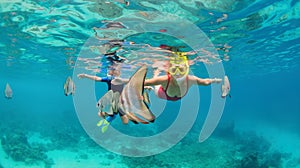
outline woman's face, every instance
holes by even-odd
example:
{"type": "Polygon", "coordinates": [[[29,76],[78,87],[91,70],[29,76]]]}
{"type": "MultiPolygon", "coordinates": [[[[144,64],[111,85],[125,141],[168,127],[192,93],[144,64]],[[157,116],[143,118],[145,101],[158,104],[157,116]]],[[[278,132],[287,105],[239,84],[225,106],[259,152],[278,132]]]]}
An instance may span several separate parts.
{"type": "Polygon", "coordinates": [[[178,64],[170,63],[170,65],[168,69],[168,72],[173,76],[176,78],[179,78],[187,75],[189,70],[189,68],[187,64],[185,63],[178,64]]]}

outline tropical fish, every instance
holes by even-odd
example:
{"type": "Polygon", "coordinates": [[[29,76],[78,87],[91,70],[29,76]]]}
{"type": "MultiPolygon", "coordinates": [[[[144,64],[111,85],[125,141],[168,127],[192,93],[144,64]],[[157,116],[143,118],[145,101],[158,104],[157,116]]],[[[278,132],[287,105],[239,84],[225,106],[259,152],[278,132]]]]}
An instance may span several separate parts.
{"type": "MultiPolygon", "coordinates": [[[[148,104],[150,104],[148,93],[144,91],[144,82],[147,71],[147,66],[142,66],[129,80],[123,79],[121,83],[125,81],[128,82],[125,86],[120,95],[118,92],[109,91],[99,99],[96,106],[99,108],[99,112],[103,112],[108,115],[112,115],[115,113],[121,112],[128,117],[131,121],[135,123],[139,123],[148,124],[148,121],[153,122],[155,119],[155,117],[149,109],[148,104]],[[142,117],[143,119],[139,118],[136,114],[142,117]]],[[[103,121],[98,124],[102,125],[103,121]]]]}
{"type": "Polygon", "coordinates": [[[149,120],[150,122],[154,122],[155,118],[153,114],[150,110],[146,102],[144,101],[150,101],[149,100],[148,96],[144,97],[144,81],[146,76],[147,70],[147,66],[145,65],[136,71],[134,75],[130,78],[128,83],[125,86],[120,96],[119,104],[119,108],[124,112],[131,121],[138,123],[142,123],[147,124],[149,120]]]}
{"type": "Polygon", "coordinates": [[[5,96],[7,99],[11,99],[13,95],[13,94],[12,90],[9,84],[7,82],[5,90],[5,96]]]}
{"type": "Polygon", "coordinates": [[[69,76],[66,81],[64,85],[64,94],[67,96],[71,94],[72,95],[74,95],[75,91],[75,85],[73,81],[70,76],[69,76]]]}
{"type": "Polygon", "coordinates": [[[108,115],[112,116],[111,120],[112,119],[116,116],[114,114],[118,113],[118,103],[120,95],[119,92],[114,92],[111,90],[108,91],[108,92],[99,99],[96,106],[98,109],[99,113],[106,113],[102,115],[103,119],[98,122],[96,126],[101,127],[102,133],[105,133],[107,130],[109,126],[111,121],[107,120],[106,116],[108,115]]]}
{"type": "Polygon", "coordinates": [[[228,95],[231,99],[230,90],[230,84],[229,80],[227,76],[226,77],[225,75],[224,79],[223,83],[224,82],[222,86],[222,96],[220,97],[224,98],[228,95]]]}
{"type": "Polygon", "coordinates": [[[118,112],[118,103],[120,95],[119,92],[114,92],[111,90],[110,90],[98,100],[96,107],[98,107],[99,111],[100,112],[104,112],[109,115],[113,115],[113,114],[118,112]]]}

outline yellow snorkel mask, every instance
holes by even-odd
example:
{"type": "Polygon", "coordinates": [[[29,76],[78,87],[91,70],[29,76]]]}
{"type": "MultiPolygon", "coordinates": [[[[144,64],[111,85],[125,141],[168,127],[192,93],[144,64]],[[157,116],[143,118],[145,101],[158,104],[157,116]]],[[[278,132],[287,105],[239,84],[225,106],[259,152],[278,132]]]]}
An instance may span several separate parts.
{"type": "Polygon", "coordinates": [[[189,71],[189,67],[188,60],[185,54],[181,52],[176,52],[176,57],[174,57],[170,58],[170,62],[171,66],[169,67],[168,72],[172,75],[174,75],[179,74],[183,76],[188,75],[189,71]]]}

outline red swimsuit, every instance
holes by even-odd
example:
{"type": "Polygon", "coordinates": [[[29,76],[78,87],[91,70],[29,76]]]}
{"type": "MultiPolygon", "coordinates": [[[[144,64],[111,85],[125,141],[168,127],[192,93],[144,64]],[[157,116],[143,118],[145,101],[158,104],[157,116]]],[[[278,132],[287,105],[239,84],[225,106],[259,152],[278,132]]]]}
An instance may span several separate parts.
{"type": "MultiPolygon", "coordinates": [[[[185,96],[188,90],[186,92],[182,97],[176,97],[178,96],[172,97],[171,97],[167,94],[167,90],[169,86],[171,76],[170,78],[170,74],[168,74],[168,82],[166,88],[167,89],[163,89],[163,88],[161,85],[158,91],[158,97],[164,99],[174,101],[180,100],[183,96],[185,96]]],[[[186,77],[187,85],[188,87],[188,74],[186,77]]]]}

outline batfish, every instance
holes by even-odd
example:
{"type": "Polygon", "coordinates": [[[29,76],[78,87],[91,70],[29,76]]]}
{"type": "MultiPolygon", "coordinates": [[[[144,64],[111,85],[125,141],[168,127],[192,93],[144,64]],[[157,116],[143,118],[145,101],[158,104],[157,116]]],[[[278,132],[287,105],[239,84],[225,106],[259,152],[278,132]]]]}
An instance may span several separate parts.
{"type": "Polygon", "coordinates": [[[114,92],[111,90],[110,90],[98,100],[96,107],[98,107],[99,111],[100,112],[104,112],[108,114],[109,115],[113,115],[113,114],[118,112],[118,103],[120,95],[119,92],[114,92]]]}
{"type": "Polygon", "coordinates": [[[226,77],[225,75],[224,79],[223,83],[224,82],[222,86],[222,96],[220,97],[225,98],[227,96],[229,96],[231,99],[230,90],[230,84],[229,80],[227,76],[226,77]]]}
{"type": "Polygon", "coordinates": [[[64,94],[67,96],[71,94],[72,95],[74,95],[75,91],[75,85],[73,81],[70,76],[69,76],[66,81],[64,85],[64,94]]]}
{"type": "Polygon", "coordinates": [[[13,94],[12,90],[9,84],[7,82],[5,90],[5,96],[7,99],[11,99],[13,95],[13,94]]]}
{"type": "Polygon", "coordinates": [[[147,71],[147,67],[148,66],[144,65],[140,68],[139,68],[129,80],[129,81],[125,86],[120,96],[119,102],[119,106],[120,110],[124,112],[128,117],[128,118],[134,122],[147,124],[149,122],[147,121],[154,122],[155,118],[153,114],[150,110],[146,102],[146,101],[150,101],[149,100],[146,94],[144,98],[144,82],[146,75],[147,71]]]}

